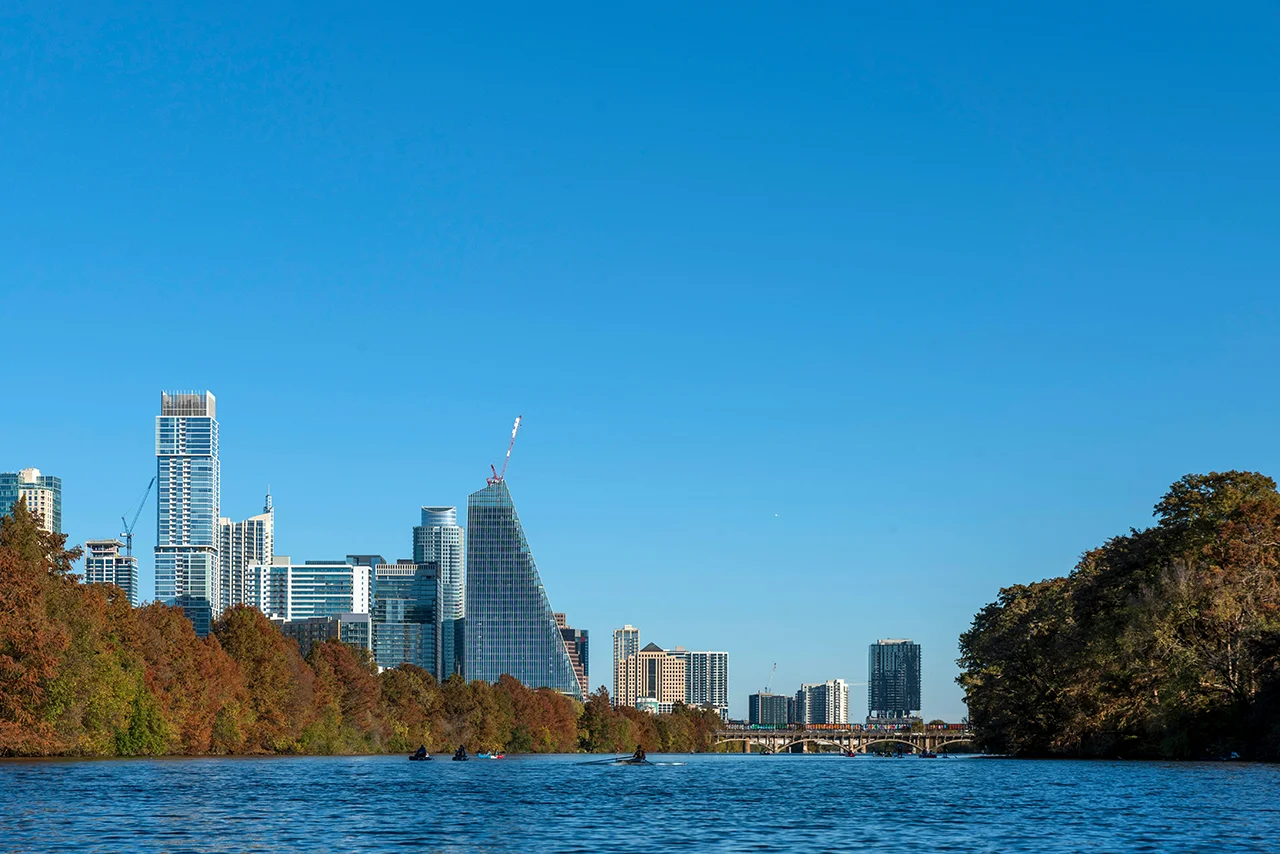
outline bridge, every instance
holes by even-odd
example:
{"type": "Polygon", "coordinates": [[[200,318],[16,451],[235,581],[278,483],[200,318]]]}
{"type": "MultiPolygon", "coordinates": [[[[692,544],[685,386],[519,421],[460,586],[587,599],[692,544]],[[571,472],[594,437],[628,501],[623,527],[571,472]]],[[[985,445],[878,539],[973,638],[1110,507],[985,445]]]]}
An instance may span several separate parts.
{"type": "Polygon", "coordinates": [[[801,753],[822,746],[834,747],[846,753],[893,752],[945,752],[950,745],[974,746],[973,733],[966,727],[931,725],[920,731],[882,727],[851,726],[839,728],[792,727],[772,729],[728,728],[717,731],[714,735],[713,746],[740,744],[742,753],[751,753],[757,749],[774,753],[787,752],[798,748],[801,753]]]}

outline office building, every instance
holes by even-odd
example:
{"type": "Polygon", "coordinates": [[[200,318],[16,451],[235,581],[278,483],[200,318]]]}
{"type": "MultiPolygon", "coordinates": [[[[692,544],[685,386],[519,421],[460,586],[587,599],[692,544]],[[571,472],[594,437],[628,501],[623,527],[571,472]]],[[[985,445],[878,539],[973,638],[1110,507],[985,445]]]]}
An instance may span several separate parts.
{"type": "Polygon", "coordinates": [[[182,607],[199,635],[208,635],[213,618],[222,610],[219,558],[220,477],[218,426],[215,397],[210,391],[198,392],[161,392],[161,413],[156,419],[157,493],[157,537],[155,551],[155,594],[161,602],[182,607]]]}
{"type": "Polygon", "coordinates": [[[882,639],[869,646],[868,723],[891,723],[915,720],[921,707],[921,646],[908,639],[882,639]]]}
{"type": "Polygon", "coordinates": [[[301,655],[305,658],[310,654],[311,647],[316,643],[332,640],[339,640],[357,649],[369,650],[371,636],[370,615],[366,613],[346,613],[333,616],[301,618],[289,621],[277,618],[271,621],[282,633],[298,642],[301,655]]]}
{"type": "Polygon", "coordinates": [[[468,496],[465,572],[466,603],[464,673],[467,679],[494,682],[505,672],[530,687],[548,687],[582,700],[582,693],[527,540],[505,481],[495,476],[486,487],[468,496]]]}
{"type": "Polygon", "coordinates": [[[793,715],[797,724],[848,724],[848,683],[841,678],[822,683],[804,684],[796,694],[793,715]]]}
{"type": "Polygon", "coordinates": [[[647,698],[660,702],[684,702],[686,689],[686,660],[682,653],[664,650],[651,642],[635,654],[628,656],[619,663],[620,679],[615,705],[620,706],[635,707],[638,700],[647,698]]]}
{"type": "Polygon", "coordinates": [[[675,703],[671,701],[659,701],[653,698],[641,698],[636,701],[635,708],[641,711],[647,712],[654,715],[661,714],[670,714],[674,711],[675,703]]]}
{"type": "Polygon", "coordinates": [[[584,629],[576,629],[568,626],[565,613],[556,612],[554,616],[575,674],[584,697],[589,693],[589,662],[588,631],[584,629]]]}
{"type": "Polygon", "coordinates": [[[620,665],[626,658],[640,652],[640,633],[638,628],[628,624],[613,631],[613,685],[612,700],[614,707],[618,705],[618,699],[622,692],[621,672],[620,665]]]}
{"type": "Polygon", "coordinates": [[[139,586],[137,557],[121,554],[124,543],[117,539],[108,539],[90,540],[86,541],[85,572],[85,584],[102,584],[115,585],[125,592],[131,605],[137,607],[139,603],[139,586]]]}
{"type": "Polygon", "coordinates": [[[785,726],[790,722],[788,716],[789,698],[784,695],[778,695],[766,692],[760,692],[749,695],[749,721],[750,725],[767,726],[785,726]]]}
{"type": "Polygon", "coordinates": [[[677,646],[676,651],[685,657],[686,687],[685,703],[690,706],[702,708],[711,708],[717,711],[723,720],[728,720],[728,652],[710,651],[686,651],[677,646]]]}
{"type": "Polygon", "coordinates": [[[266,495],[263,513],[235,523],[230,518],[219,518],[219,555],[220,577],[224,608],[240,604],[254,604],[248,591],[247,574],[249,567],[261,565],[271,565],[274,557],[274,513],[270,492],[266,495]]]}
{"type": "Polygon", "coordinates": [[[391,668],[407,663],[420,667],[439,677],[441,670],[440,616],[441,580],[437,564],[401,560],[394,564],[383,562],[374,567],[374,583],[372,621],[372,636],[374,657],[380,667],[391,668]]]}
{"type": "Polygon", "coordinates": [[[62,533],[61,525],[62,507],[62,487],[60,478],[41,474],[40,469],[28,468],[16,472],[0,473],[0,518],[9,515],[15,502],[20,499],[24,501],[28,510],[43,530],[53,533],[62,533]]]}
{"type": "Polygon", "coordinates": [[[359,567],[340,561],[306,561],[300,564],[293,563],[290,557],[277,555],[269,565],[259,564],[248,567],[245,572],[244,604],[257,608],[270,617],[290,621],[319,617],[338,616],[345,613],[370,613],[371,581],[369,567],[359,567]]]}
{"type": "Polygon", "coordinates": [[[450,674],[462,672],[464,661],[463,651],[465,642],[465,586],[464,531],[457,523],[457,512],[454,506],[422,506],[421,511],[421,524],[413,529],[413,560],[420,564],[434,563],[438,568],[440,579],[440,678],[446,680],[450,674]]]}

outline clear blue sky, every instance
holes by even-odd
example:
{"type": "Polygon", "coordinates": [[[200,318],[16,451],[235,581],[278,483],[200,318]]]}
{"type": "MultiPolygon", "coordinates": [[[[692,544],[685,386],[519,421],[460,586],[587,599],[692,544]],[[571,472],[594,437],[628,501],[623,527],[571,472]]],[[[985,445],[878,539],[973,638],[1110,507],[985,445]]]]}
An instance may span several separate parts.
{"type": "MultiPolygon", "coordinates": [[[[592,633],[592,685],[609,684],[610,630],[632,622],[648,643],[729,650],[734,714],[777,664],[775,691],[836,676],[865,683],[867,645],[879,637],[910,637],[924,644],[926,715],[959,718],[955,639],[1001,586],[1068,572],[1082,551],[1149,519],[1152,504],[1183,473],[1236,467],[1278,474],[1280,17],[1274,4],[950,4],[760,4],[457,8],[248,4],[75,4],[18,3],[0,16],[0,310],[9,357],[0,378],[0,471],[32,466],[64,478],[64,527],[73,540],[115,535],[154,471],[153,426],[161,388],[211,388],[220,403],[224,515],[254,514],[269,482],[277,505],[278,551],[302,559],[366,552],[407,557],[420,504],[464,504],[504,448],[513,416],[526,416],[507,476],[554,607],[592,633]]],[[[138,527],[145,593],[151,594],[154,501],[138,527]]],[[[865,688],[856,686],[850,711],[865,714],[865,688]]]]}

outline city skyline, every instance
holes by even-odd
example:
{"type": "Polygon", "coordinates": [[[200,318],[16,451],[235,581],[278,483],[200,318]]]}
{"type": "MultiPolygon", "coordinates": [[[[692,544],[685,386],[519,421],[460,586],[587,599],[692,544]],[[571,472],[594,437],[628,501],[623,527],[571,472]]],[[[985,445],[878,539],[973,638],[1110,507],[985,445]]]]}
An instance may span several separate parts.
{"type": "MultiPolygon", "coordinates": [[[[735,718],[777,661],[777,684],[866,679],[866,643],[877,637],[913,637],[929,656],[922,691],[925,716],[961,717],[957,638],[1004,587],[1068,574],[1083,553],[1120,531],[1152,525],[1152,499],[1188,472],[1280,470],[1273,434],[1280,403],[1265,393],[1278,350],[1273,201],[1280,186],[1270,114],[1277,58],[1260,5],[1239,19],[1205,9],[1117,10],[1105,23],[1077,8],[1010,16],[960,8],[828,5],[808,16],[702,7],[684,10],[681,27],[603,27],[592,17],[513,8],[499,28],[467,8],[299,15],[264,5],[227,20],[224,9],[103,19],[34,6],[12,23],[19,60],[0,70],[14,97],[3,179],[4,318],[39,359],[0,378],[0,470],[34,467],[64,480],[63,530],[76,542],[118,536],[154,472],[154,390],[211,387],[220,397],[223,516],[244,520],[272,485],[281,553],[324,557],[364,551],[399,558],[422,505],[462,505],[502,456],[512,416],[527,416],[508,475],[556,609],[595,634],[634,621],[650,636],[733,653],[735,718]],[[919,595],[894,603],[866,594],[888,582],[919,595]],[[1222,405],[1187,408],[1188,394],[1208,387],[1222,405]],[[826,613],[805,596],[821,589],[826,613]]],[[[142,596],[150,599],[155,528],[145,516],[135,538],[142,596]]],[[[593,683],[609,683],[609,643],[591,649],[593,683]]],[[[865,716],[866,692],[856,690],[849,714],[865,716]]]]}

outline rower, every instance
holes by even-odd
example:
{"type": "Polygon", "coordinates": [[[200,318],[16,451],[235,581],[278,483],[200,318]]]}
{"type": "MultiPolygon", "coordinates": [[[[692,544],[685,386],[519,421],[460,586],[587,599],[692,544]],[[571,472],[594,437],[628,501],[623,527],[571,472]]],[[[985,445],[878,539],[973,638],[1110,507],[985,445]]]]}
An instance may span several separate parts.
{"type": "Polygon", "coordinates": [[[646,753],[641,745],[637,745],[631,761],[636,762],[646,762],[646,753]]]}

